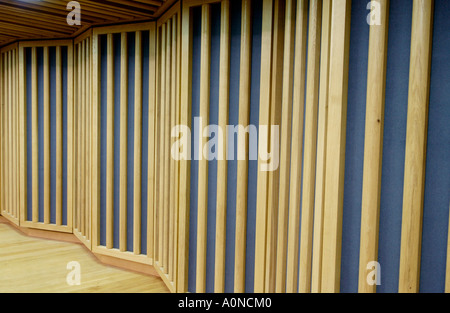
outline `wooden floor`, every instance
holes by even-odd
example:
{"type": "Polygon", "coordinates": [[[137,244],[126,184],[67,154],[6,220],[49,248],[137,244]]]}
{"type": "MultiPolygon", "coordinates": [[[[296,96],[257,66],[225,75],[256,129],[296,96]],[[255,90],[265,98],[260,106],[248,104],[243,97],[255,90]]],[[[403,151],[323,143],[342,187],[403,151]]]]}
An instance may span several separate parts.
{"type": "Polygon", "coordinates": [[[28,237],[9,225],[0,223],[0,293],[33,293],[40,292],[51,293],[58,292],[115,293],[154,293],[169,292],[161,278],[128,271],[102,264],[84,247],[78,244],[28,237]],[[80,285],[69,285],[65,279],[71,271],[67,269],[67,264],[73,260],[80,264],[81,281],[80,285]]]}

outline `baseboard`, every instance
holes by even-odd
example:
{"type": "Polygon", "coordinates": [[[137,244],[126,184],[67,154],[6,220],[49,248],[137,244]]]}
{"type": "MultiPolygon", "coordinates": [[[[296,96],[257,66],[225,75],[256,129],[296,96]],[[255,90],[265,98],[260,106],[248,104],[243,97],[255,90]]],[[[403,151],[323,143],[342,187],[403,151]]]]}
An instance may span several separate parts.
{"type": "Polygon", "coordinates": [[[136,272],[148,275],[160,277],[160,276],[156,270],[152,265],[145,264],[132,261],[109,256],[96,253],[92,254],[101,262],[108,265],[124,269],[127,269],[136,272]]]}

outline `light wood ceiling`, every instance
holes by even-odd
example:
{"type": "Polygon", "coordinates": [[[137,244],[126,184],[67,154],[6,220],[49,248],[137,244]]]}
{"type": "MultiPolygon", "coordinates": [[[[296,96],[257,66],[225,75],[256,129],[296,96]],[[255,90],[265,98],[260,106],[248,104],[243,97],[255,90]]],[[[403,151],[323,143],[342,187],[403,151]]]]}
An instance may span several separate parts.
{"type": "Polygon", "coordinates": [[[159,16],[169,8],[176,0],[77,0],[81,7],[81,26],[74,25],[70,26],[67,22],[67,16],[71,11],[66,8],[70,0],[0,0],[0,47],[19,40],[34,39],[65,38],[70,38],[80,33],[94,25],[105,25],[118,23],[139,21],[153,19],[159,16]]]}

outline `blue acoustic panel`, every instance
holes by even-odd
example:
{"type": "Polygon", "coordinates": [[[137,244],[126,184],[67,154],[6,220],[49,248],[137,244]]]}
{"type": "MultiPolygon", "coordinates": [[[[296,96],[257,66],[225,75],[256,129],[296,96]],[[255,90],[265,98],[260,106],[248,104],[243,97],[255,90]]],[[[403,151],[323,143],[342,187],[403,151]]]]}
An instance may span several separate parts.
{"type": "Polygon", "coordinates": [[[142,169],[141,174],[141,254],[147,254],[147,231],[153,232],[151,230],[147,230],[148,204],[148,151],[149,121],[149,32],[145,30],[142,34],[142,93],[142,144],[141,155],[142,159],[141,168],[142,169]]]}
{"type": "Polygon", "coordinates": [[[107,101],[107,40],[106,35],[101,36],[99,36],[100,56],[100,245],[106,245],[106,161],[107,157],[106,152],[106,139],[107,101]]]}
{"type": "MultiPolygon", "coordinates": [[[[217,160],[213,159],[208,162],[208,197],[207,220],[207,251],[206,274],[206,292],[214,292],[215,251],[216,223],[216,210],[217,188],[217,160]]],[[[210,82],[210,96],[209,119],[209,125],[218,125],[218,115],[219,85],[220,37],[221,5],[220,3],[211,5],[211,47],[210,82]]],[[[207,151],[214,151],[218,147],[211,148],[207,151]]],[[[210,137],[211,143],[218,141],[210,137]]]]}
{"type": "Polygon", "coordinates": [[[121,89],[120,85],[121,71],[121,33],[113,34],[113,39],[114,45],[113,49],[114,61],[114,188],[114,201],[113,212],[114,210],[113,219],[114,219],[113,244],[113,248],[119,248],[120,240],[120,129],[120,99],[121,95],[120,93],[121,89]]]}
{"type": "MultiPolygon", "coordinates": [[[[259,129],[259,114],[260,92],[261,49],[262,14],[262,1],[252,1],[252,47],[251,74],[250,109],[250,124],[256,126],[257,130],[259,129]]],[[[254,289],[254,273],[255,251],[256,210],[257,186],[258,160],[249,160],[248,167],[248,188],[247,211],[247,227],[246,252],[245,291],[251,293],[254,289]]]]}
{"type": "Polygon", "coordinates": [[[349,68],[348,96],[345,164],[343,219],[341,262],[341,292],[358,292],[360,234],[362,189],[364,152],[365,116],[367,81],[368,50],[369,36],[369,26],[366,21],[366,17],[369,11],[366,9],[367,1],[353,1],[352,5],[351,18],[349,68]]]}
{"type": "Polygon", "coordinates": [[[420,283],[420,292],[445,292],[445,286],[448,224],[449,218],[450,194],[450,106],[448,100],[450,96],[450,82],[449,78],[450,66],[450,37],[448,31],[450,27],[450,2],[445,0],[436,0],[435,4],[433,38],[429,111],[426,170],[424,202],[422,244],[420,283]]]}
{"type": "Polygon", "coordinates": [[[57,159],[56,152],[56,47],[50,47],[49,50],[50,92],[50,157],[50,221],[52,224],[56,223],[56,157],[57,159]]]}
{"type": "Polygon", "coordinates": [[[32,103],[31,99],[32,83],[32,77],[31,54],[31,48],[25,48],[26,70],[26,125],[27,129],[26,131],[27,141],[26,145],[27,153],[27,204],[27,213],[26,220],[31,222],[32,218],[32,151],[32,103]]]}
{"type": "Polygon", "coordinates": [[[135,106],[134,102],[135,98],[134,92],[135,78],[135,32],[130,32],[127,37],[128,43],[128,136],[127,141],[128,139],[127,170],[127,251],[133,251],[133,243],[134,231],[133,223],[134,213],[133,209],[134,205],[133,195],[134,191],[134,118],[135,117],[134,110],[135,106]]]}
{"type": "Polygon", "coordinates": [[[61,48],[62,68],[62,126],[63,130],[62,139],[63,143],[62,152],[62,212],[62,224],[67,226],[67,130],[67,108],[68,96],[67,92],[68,72],[68,63],[67,65],[68,57],[68,48],[65,46],[61,48]]]}
{"type": "Polygon", "coordinates": [[[192,10],[193,28],[192,61],[192,104],[191,112],[192,116],[191,126],[191,151],[190,188],[190,205],[189,238],[189,254],[188,287],[188,292],[196,292],[196,264],[197,242],[197,221],[198,199],[198,146],[196,146],[196,140],[194,140],[195,133],[193,131],[195,127],[195,117],[199,117],[199,99],[200,77],[200,60],[201,40],[200,36],[201,28],[201,7],[194,7],[192,10]]]}
{"type": "Polygon", "coordinates": [[[381,267],[381,285],[377,287],[377,292],[384,293],[398,292],[398,286],[400,251],[403,191],[406,129],[409,75],[409,65],[412,12],[412,2],[405,0],[400,1],[391,1],[389,22],[386,85],[383,150],[379,235],[378,260],[381,267]]]}
{"type": "Polygon", "coordinates": [[[39,222],[44,222],[44,199],[43,195],[44,189],[44,147],[43,149],[44,139],[43,125],[44,123],[44,106],[43,99],[44,95],[43,84],[44,69],[43,58],[43,48],[39,47],[37,50],[37,55],[38,89],[38,165],[39,187],[38,186],[39,194],[39,222]]]}

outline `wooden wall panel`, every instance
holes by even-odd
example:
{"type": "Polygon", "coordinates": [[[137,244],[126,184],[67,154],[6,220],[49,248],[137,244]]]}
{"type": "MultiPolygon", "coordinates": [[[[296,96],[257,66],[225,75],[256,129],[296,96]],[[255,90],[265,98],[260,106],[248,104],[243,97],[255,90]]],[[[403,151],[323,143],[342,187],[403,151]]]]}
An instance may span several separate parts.
{"type": "Polygon", "coordinates": [[[92,105],[92,128],[88,135],[91,141],[88,152],[91,171],[93,177],[92,184],[86,181],[86,202],[92,204],[91,212],[85,211],[91,218],[85,222],[88,228],[91,224],[92,251],[99,254],[158,267],[158,260],[154,252],[155,242],[155,209],[160,207],[153,202],[154,196],[159,194],[151,192],[160,178],[152,174],[156,166],[153,143],[158,139],[154,134],[155,122],[159,119],[154,115],[157,106],[155,97],[157,93],[154,86],[156,82],[156,21],[123,26],[122,28],[106,27],[92,29],[92,40],[87,43],[92,48],[92,74],[92,105]],[[106,170],[106,185],[102,186],[100,166],[101,141],[103,137],[107,143],[105,153],[107,159],[106,170]],[[100,188],[106,187],[105,217],[100,212],[100,188]],[[100,90],[102,77],[105,73],[107,87],[105,93],[100,90]],[[106,54],[100,51],[102,40],[106,40],[106,54]],[[107,115],[103,116],[101,106],[105,102],[107,115]],[[146,187],[147,201],[143,202],[144,182],[146,187]],[[143,133],[144,125],[148,121],[148,134],[143,133]],[[148,116],[144,116],[144,106],[148,104],[148,116]],[[143,172],[144,162],[148,164],[148,173],[143,172]],[[102,123],[106,123],[106,132],[102,134],[102,123]],[[115,74],[120,75],[119,83],[115,83],[115,74]],[[117,184],[119,195],[114,195],[117,184]],[[143,153],[147,150],[144,145],[148,147],[148,155],[143,153]],[[102,61],[106,64],[106,68],[102,68],[102,61]],[[121,131],[113,131],[118,126],[121,131]],[[148,140],[143,142],[144,134],[148,140]],[[150,86],[143,86],[146,81],[150,86]],[[147,216],[144,221],[144,210],[147,216]],[[116,94],[121,98],[115,99],[116,94]],[[113,112],[117,108],[120,112],[113,112]],[[134,109],[128,109],[131,105],[134,109]],[[148,203],[144,209],[144,203],[148,203]],[[115,154],[116,148],[119,153],[115,154]],[[116,206],[117,212],[113,211],[116,206]],[[102,60],[103,55],[106,59],[102,60]]]}
{"type": "MultiPolygon", "coordinates": [[[[71,40],[25,41],[2,48],[0,52],[0,194],[1,214],[14,223],[24,227],[73,233],[94,253],[153,266],[172,292],[188,292],[189,269],[195,269],[196,292],[204,292],[214,284],[214,292],[225,292],[227,283],[235,292],[245,292],[251,285],[258,292],[339,292],[341,259],[346,142],[347,92],[350,46],[351,0],[243,0],[234,8],[229,0],[179,0],[155,21],[93,28],[71,40]],[[259,87],[257,124],[269,127],[267,133],[259,126],[258,152],[280,153],[279,168],[266,172],[262,167],[267,162],[258,155],[257,180],[250,180],[249,134],[238,131],[237,175],[235,220],[229,220],[229,167],[227,134],[219,139],[215,212],[211,212],[209,179],[210,163],[203,153],[208,137],[199,136],[198,193],[192,195],[190,185],[190,141],[180,160],[174,158],[174,148],[192,122],[192,75],[193,41],[193,9],[201,9],[200,51],[199,102],[202,126],[209,125],[212,86],[218,85],[218,124],[224,131],[230,119],[231,99],[236,96],[240,127],[250,126],[255,87],[259,87]],[[217,4],[221,6],[219,73],[215,79],[211,76],[212,55],[212,8],[217,4]],[[196,239],[190,233],[190,196],[198,198],[196,239]],[[233,226],[233,286],[229,285],[228,224],[233,226]],[[238,69],[231,68],[231,39],[240,41],[238,69]],[[239,93],[230,96],[230,73],[233,69],[239,76],[239,93]],[[240,12],[241,28],[237,34],[231,33],[233,9],[240,12]],[[196,244],[196,263],[189,266],[189,242],[196,244]],[[100,156],[106,155],[106,176],[102,177],[100,156]],[[215,241],[214,261],[207,252],[211,239],[215,241]],[[215,214],[213,239],[208,218],[209,214],[215,214]],[[248,223],[255,228],[255,234],[248,234],[248,223]],[[106,202],[101,201],[101,190],[106,190],[106,202]],[[279,134],[272,129],[273,125],[281,127],[279,134]],[[251,235],[255,238],[254,246],[249,247],[251,235]],[[253,201],[256,205],[256,221],[253,215],[253,201]],[[257,195],[248,198],[255,186],[257,195]],[[106,205],[104,217],[100,205],[106,205]],[[148,124],[148,135],[142,132],[148,124]],[[143,112],[148,102],[148,115],[143,112]],[[101,144],[106,139],[106,151],[101,144]],[[56,164],[50,163],[55,154],[56,164]],[[103,41],[107,50],[101,51],[103,41]]],[[[422,219],[427,141],[428,103],[434,1],[414,0],[413,11],[406,141],[399,285],[399,292],[419,292],[422,219]]],[[[371,25],[368,54],[364,159],[359,266],[359,292],[375,292],[377,287],[366,284],[367,262],[377,260],[381,189],[384,109],[389,21],[389,0],[380,0],[381,25],[371,25]]]]}

